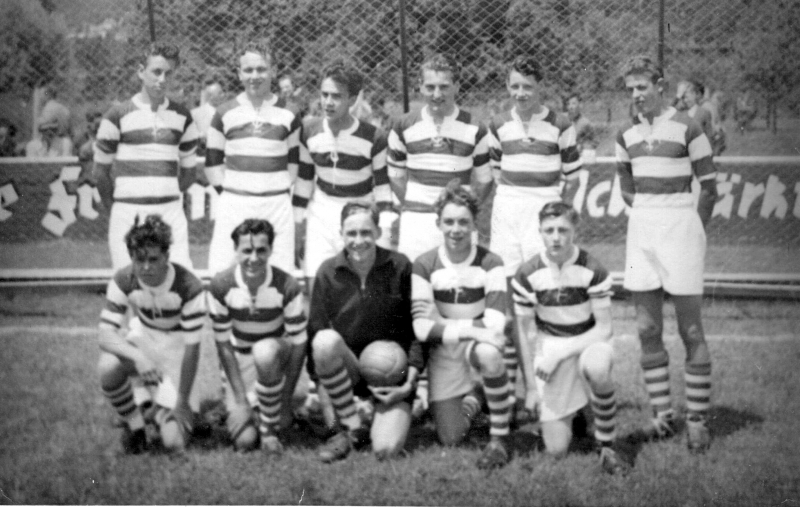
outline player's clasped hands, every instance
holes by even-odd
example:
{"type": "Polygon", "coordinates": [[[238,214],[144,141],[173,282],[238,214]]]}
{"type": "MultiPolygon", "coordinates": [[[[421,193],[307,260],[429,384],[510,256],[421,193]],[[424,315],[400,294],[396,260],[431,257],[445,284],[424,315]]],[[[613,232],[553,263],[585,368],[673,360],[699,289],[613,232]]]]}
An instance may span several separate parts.
{"type": "Polygon", "coordinates": [[[157,385],[162,379],[162,374],[155,363],[148,357],[142,354],[135,361],[136,370],[145,385],[157,385]]]}
{"type": "Polygon", "coordinates": [[[385,405],[390,406],[395,404],[407,398],[411,393],[413,386],[410,382],[406,381],[401,386],[385,386],[381,387],[369,386],[370,391],[379,402],[385,405]]]}
{"type": "Polygon", "coordinates": [[[437,323],[441,323],[443,319],[441,315],[433,302],[428,300],[414,300],[412,303],[412,315],[414,319],[426,318],[432,320],[437,323]]]}

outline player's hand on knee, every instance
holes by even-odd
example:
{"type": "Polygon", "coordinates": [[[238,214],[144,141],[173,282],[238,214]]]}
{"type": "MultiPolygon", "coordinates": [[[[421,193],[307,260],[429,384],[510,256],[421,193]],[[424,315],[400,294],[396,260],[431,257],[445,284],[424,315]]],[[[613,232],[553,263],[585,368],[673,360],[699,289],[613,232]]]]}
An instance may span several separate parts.
{"type": "Polygon", "coordinates": [[[532,413],[534,413],[537,408],[538,402],[538,395],[535,386],[528,386],[526,390],[524,405],[524,408],[532,413]]]}
{"type": "Polygon", "coordinates": [[[407,382],[400,386],[390,386],[380,387],[368,386],[375,398],[381,403],[385,405],[390,406],[402,401],[408,397],[412,390],[412,383],[407,382]]]}
{"type": "Polygon", "coordinates": [[[551,357],[537,357],[534,361],[534,369],[535,375],[543,381],[548,382],[560,362],[559,358],[551,357]]]}
{"type": "Polygon", "coordinates": [[[505,335],[494,330],[483,328],[473,328],[469,333],[472,339],[480,343],[486,343],[502,351],[504,350],[505,342],[505,335]]]}
{"type": "Polygon", "coordinates": [[[151,359],[143,355],[138,358],[136,358],[134,362],[138,373],[145,385],[149,385],[156,386],[162,379],[162,375],[157,366],[151,359]]]}

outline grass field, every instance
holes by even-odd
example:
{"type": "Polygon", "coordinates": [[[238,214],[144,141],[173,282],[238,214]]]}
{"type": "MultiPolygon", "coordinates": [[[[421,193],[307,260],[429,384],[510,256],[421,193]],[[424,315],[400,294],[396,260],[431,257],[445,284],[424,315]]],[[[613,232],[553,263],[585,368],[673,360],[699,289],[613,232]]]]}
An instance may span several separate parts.
{"type": "MultiPolygon", "coordinates": [[[[603,476],[595,455],[577,452],[558,462],[542,454],[532,433],[515,433],[515,458],[505,469],[488,473],[477,470],[474,465],[486,436],[476,431],[467,445],[452,449],[439,446],[429,425],[415,426],[404,457],[381,463],[367,453],[357,453],[344,462],[324,466],[315,460],[316,439],[297,429],[286,453],[279,461],[270,461],[258,453],[239,454],[211,439],[199,441],[181,456],[156,455],[126,456],[119,454],[118,429],[112,427],[112,412],[99,392],[94,366],[98,352],[94,330],[102,299],[101,294],[70,290],[0,292],[2,354],[0,358],[0,503],[164,504],[507,505],[799,505],[800,390],[800,303],[779,301],[707,300],[704,306],[705,324],[714,361],[714,403],[711,426],[715,439],[709,453],[699,457],[689,456],[682,438],[656,443],[642,441],[638,429],[647,421],[647,402],[637,367],[638,347],[634,334],[633,308],[627,300],[614,301],[615,341],[622,447],[636,460],[633,472],[625,478],[603,476]]],[[[219,394],[212,346],[205,344],[198,389],[206,399],[219,394]]],[[[683,351],[677,339],[671,307],[667,305],[667,340],[672,359],[673,386],[682,373],[683,351]]],[[[682,389],[675,389],[677,399],[682,399],[682,389]]]]}

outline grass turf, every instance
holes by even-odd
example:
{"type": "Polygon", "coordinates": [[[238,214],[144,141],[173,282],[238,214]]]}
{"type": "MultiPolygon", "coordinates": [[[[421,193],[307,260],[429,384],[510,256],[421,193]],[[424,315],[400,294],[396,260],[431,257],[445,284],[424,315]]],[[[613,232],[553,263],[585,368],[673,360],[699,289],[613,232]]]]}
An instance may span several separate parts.
{"type": "MultiPolygon", "coordinates": [[[[404,457],[381,463],[368,453],[356,453],[345,461],[325,466],[315,459],[316,438],[296,429],[284,458],[272,462],[259,453],[239,454],[211,439],[201,440],[180,457],[161,454],[126,456],[119,454],[118,429],[111,427],[112,414],[98,389],[94,365],[98,349],[93,331],[103,296],[73,291],[7,291],[0,293],[0,311],[5,325],[0,330],[4,351],[0,359],[0,439],[0,503],[177,504],[500,505],[771,505],[800,500],[800,486],[795,478],[800,462],[796,449],[800,446],[800,400],[795,394],[800,385],[797,303],[709,300],[704,304],[705,325],[714,362],[713,446],[706,456],[695,457],[688,454],[682,437],[659,443],[641,441],[638,429],[647,421],[647,403],[639,371],[632,307],[628,301],[614,301],[616,365],[622,446],[635,458],[635,470],[626,478],[604,476],[594,453],[574,452],[558,462],[543,454],[531,433],[515,433],[515,458],[505,469],[487,473],[473,466],[486,435],[475,431],[467,445],[447,449],[436,443],[431,425],[415,426],[404,457]]],[[[667,332],[676,401],[681,399],[683,350],[676,338],[671,306],[666,305],[667,332]]],[[[218,395],[213,345],[205,341],[199,386],[205,398],[218,395]]]]}

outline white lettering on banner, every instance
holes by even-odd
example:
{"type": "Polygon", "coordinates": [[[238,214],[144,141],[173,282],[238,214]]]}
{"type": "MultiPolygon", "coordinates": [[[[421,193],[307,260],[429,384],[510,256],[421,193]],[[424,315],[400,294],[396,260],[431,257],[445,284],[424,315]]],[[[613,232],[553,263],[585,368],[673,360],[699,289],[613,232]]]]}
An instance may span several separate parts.
{"type": "Polygon", "coordinates": [[[741,181],[741,175],[732,172],[730,176],[726,173],[717,173],[717,191],[721,199],[716,202],[713,210],[712,217],[718,216],[722,216],[729,220],[731,215],[734,202],[734,195],[732,192],[734,185],[738,185],[741,181]]]}
{"type": "Polygon", "coordinates": [[[19,198],[13,184],[8,183],[0,187],[0,221],[4,221],[11,217],[13,213],[4,208],[15,203],[19,198]]]}
{"type": "Polygon", "coordinates": [[[203,186],[195,182],[189,188],[186,192],[189,196],[190,200],[190,220],[198,220],[204,218],[205,214],[206,195],[209,199],[209,220],[215,220],[217,206],[219,195],[215,189],[211,186],[203,186]]]}
{"type": "Polygon", "coordinates": [[[578,172],[578,177],[579,185],[573,200],[573,206],[576,211],[580,214],[582,211],[583,202],[586,195],[589,177],[589,172],[586,170],[582,170],[578,172]]]}
{"type": "Polygon", "coordinates": [[[605,180],[595,185],[589,192],[586,201],[586,205],[589,216],[596,218],[604,216],[605,212],[605,208],[598,205],[598,201],[601,195],[611,192],[611,181],[605,180]]]}
{"type": "Polygon", "coordinates": [[[622,196],[621,185],[619,176],[616,173],[615,175],[611,189],[611,194],[607,209],[607,215],[617,217],[623,210],[627,216],[630,214],[630,208],[626,205],[622,196]]]}
{"type": "Polygon", "coordinates": [[[746,182],[743,189],[739,207],[737,213],[740,218],[747,218],[750,206],[751,206],[755,199],[764,194],[765,190],[763,183],[756,185],[746,182]]]}
{"type": "Polygon", "coordinates": [[[795,196],[795,204],[793,214],[796,218],[800,218],[800,182],[797,182],[794,188],[795,196]]]}
{"type": "Polygon", "coordinates": [[[767,218],[774,212],[777,218],[783,219],[788,209],[788,203],[783,194],[786,187],[775,175],[769,175],[760,213],[760,217],[767,218]]]}
{"type": "Polygon", "coordinates": [[[51,195],[47,208],[47,212],[41,222],[42,226],[50,232],[59,237],[63,235],[67,227],[74,223],[77,218],[74,210],[78,207],[80,215],[92,220],[96,219],[99,215],[93,207],[93,202],[100,202],[99,193],[86,183],[77,189],[77,195],[68,195],[65,183],[78,180],[81,170],[81,166],[64,166],[61,171],[59,178],[50,184],[51,195]]]}

